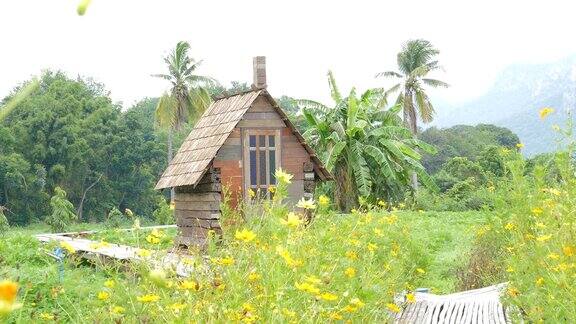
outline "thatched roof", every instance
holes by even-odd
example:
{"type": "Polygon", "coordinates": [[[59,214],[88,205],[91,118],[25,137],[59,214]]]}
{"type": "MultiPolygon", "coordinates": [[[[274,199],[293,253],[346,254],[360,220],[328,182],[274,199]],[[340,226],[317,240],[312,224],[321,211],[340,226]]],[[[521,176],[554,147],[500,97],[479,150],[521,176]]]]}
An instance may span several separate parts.
{"type": "Polygon", "coordinates": [[[211,162],[225,141],[255,100],[261,95],[268,99],[285,123],[292,131],[309,154],[314,164],[315,171],[322,180],[332,179],[331,175],[325,168],[312,149],[306,143],[302,136],[267,91],[263,89],[249,91],[219,99],[212,103],[197,123],[174,157],[156,185],[155,189],[183,186],[196,186],[209,167],[211,162]]]}

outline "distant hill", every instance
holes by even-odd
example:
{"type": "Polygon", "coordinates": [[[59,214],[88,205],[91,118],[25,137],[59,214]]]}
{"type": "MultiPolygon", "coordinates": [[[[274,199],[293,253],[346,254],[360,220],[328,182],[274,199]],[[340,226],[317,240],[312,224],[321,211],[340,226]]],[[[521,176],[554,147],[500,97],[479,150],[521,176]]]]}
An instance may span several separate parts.
{"type": "Polygon", "coordinates": [[[461,124],[474,125],[481,123],[489,123],[508,128],[518,135],[521,141],[525,144],[524,153],[528,155],[551,151],[558,147],[556,134],[552,129],[553,124],[565,125],[567,117],[566,109],[570,108],[576,112],[576,55],[551,64],[515,65],[509,67],[501,73],[492,87],[482,96],[461,106],[444,109],[439,105],[437,120],[436,126],[445,127],[461,124]],[[552,107],[556,109],[556,113],[542,122],[537,113],[543,107],[552,107]]]}

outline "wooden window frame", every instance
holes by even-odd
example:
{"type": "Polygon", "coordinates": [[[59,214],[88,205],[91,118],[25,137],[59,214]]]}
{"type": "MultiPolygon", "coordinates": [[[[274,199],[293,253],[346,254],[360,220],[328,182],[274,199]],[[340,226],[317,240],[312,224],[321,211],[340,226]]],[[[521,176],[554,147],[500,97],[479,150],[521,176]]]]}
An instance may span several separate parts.
{"type": "Polygon", "coordinates": [[[256,129],[244,129],[242,137],[243,139],[243,153],[242,157],[243,161],[243,180],[244,196],[247,201],[251,201],[248,193],[251,188],[255,186],[257,189],[266,189],[266,198],[270,198],[270,192],[267,190],[270,185],[270,161],[269,156],[270,152],[274,151],[275,157],[275,168],[277,169],[281,167],[281,154],[282,148],[281,129],[276,128],[272,129],[263,129],[260,128],[256,129]],[[268,146],[269,141],[266,139],[266,146],[263,148],[258,146],[258,139],[257,141],[257,145],[254,150],[257,151],[256,158],[256,164],[257,168],[256,172],[257,182],[258,184],[260,177],[260,172],[259,168],[260,158],[260,153],[263,152],[267,153],[266,162],[266,185],[262,188],[262,185],[255,185],[251,184],[250,171],[250,151],[253,150],[250,146],[249,139],[251,135],[258,136],[262,135],[267,136],[273,135],[275,139],[274,149],[270,149],[268,146]]]}

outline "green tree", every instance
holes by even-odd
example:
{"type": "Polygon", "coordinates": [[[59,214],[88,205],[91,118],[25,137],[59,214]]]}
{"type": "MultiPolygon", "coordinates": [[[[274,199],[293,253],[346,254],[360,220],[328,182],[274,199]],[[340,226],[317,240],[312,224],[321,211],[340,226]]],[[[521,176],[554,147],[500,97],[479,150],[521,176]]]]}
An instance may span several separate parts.
{"type": "Polygon", "coordinates": [[[406,42],[403,46],[401,51],[397,56],[397,61],[399,72],[390,71],[378,73],[377,77],[383,76],[402,80],[391,88],[387,93],[389,94],[399,92],[399,94],[396,102],[402,106],[403,110],[403,119],[414,135],[418,133],[418,117],[426,124],[432,121],[435,113],[434,108],[425,90],[425,86],[434,87],[447,87],[448,84],[439,80],[428,78],[428,74],[440,68],[436,59],[439,52],[429,41],[419,39],[406,42]]]}
{"type": "Polygon", "coordinates": [[[59,187],[55,187],[55,194],[51,197],[50,203],[52,210],[52,214],[46,219],[46,223],[50,226],[53,232],[62,232],[69,226],[71,222],[77,218],[75,212],[74,207],[72,203],[66,199],[66,192],[59,187]]]}
{"type": "MultiPolygon", "coordinates": [[[[167,153],[168,163],[172,160],[173,154],[173,132],[180,130],[183,124],[189,121],[193,121],[200,117],[203,111],[210,105],[211,98],[205,86],[212,84],[213,80],[208,77],[194,74],[203,61],[196,61],[188,55],[190,45],[186,42],[182,41],[177,43],[175,48],[164,60],[168,67],[169,74],[155,74],[154,77],[158,77],[166,80],[171,83],[171,88],[170,93],[165,93],[159,100],[156,110],[156,119],[159,126],[168,129],[168,146],[167,153]]],[[[174,191],[171,189],[171,202],[174,198],[174,191]]]]}
{"type": "Polygon", "coordinates": [[[348,211],[358,205],[357,196],[377,198],[397,199],[403,195],[409,183],[409,174],[414,172],[421,175],[421,180],[426,186],[435,187],[419,161],[422,156],[417,152],[417,148],[430,152],[434,152],[434,148],[419,140],[403,125],[398,115],[401,107],[397,106],[389,109],[384,108],[384,95],[382,90],[368,90],[358,97],[354,88],[346,98],[340,94],[333,75],[329,71],[328,79],[334,107],[328,107],[320,103],[308,100],[299,100],[299,104],[304,107],[303,112],[311,128],[304,134],[321,154],[328,169],[337,175],[334,190],[336,203],[341,210],[348,211]]]}

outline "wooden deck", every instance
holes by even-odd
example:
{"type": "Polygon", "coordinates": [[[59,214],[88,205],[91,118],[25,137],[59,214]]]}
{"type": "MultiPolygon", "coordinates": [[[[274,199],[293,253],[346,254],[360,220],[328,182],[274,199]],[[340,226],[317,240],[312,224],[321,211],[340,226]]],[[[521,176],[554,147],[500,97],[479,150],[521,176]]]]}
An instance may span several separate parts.
{"type": "MultiPolygon", "coordinates": [[[[101,242],[80,238],[85,235],[95,233],[95,231],[80,232],[49,234],[39,234],[34,236],[40,241],[46,243],[53,241],[64,241],[71,245],[82,258],[94,261],[98,260],[104,262],[108,260],[115,260],[125,262],[145,262],[150,263],[151,267],[170,268],[174,270],[179,277],[188,277],[194,270],[192,262],[184,262],[191,257],[189,255],[171,252],[162,252],[150,251],[150,256],[144,256],[139,252],[141,249],[129,246],[110,243],[101,244],[101,242]]],[[[176,227],[176,225],[168,225],[164,226],[143,227],[140,229],[158,229],[176,227]]],[[[125,229],[126,232],[132,229],[125,229]]]]}
{"type": "Polygon", "coordinates": [[[506,286],[506,282],[498,285],[446,295],[436,295],[428,293],[415,293],[416,302],[412,303],[408,303],[404,309],[395,317],[395,323],[412,323],[439,324],[443,323],[450,324],[470,323],[477,324],[485,323],[503,324],[510,323],[506,310],[500,302],[500,295],[506,286]]]}

